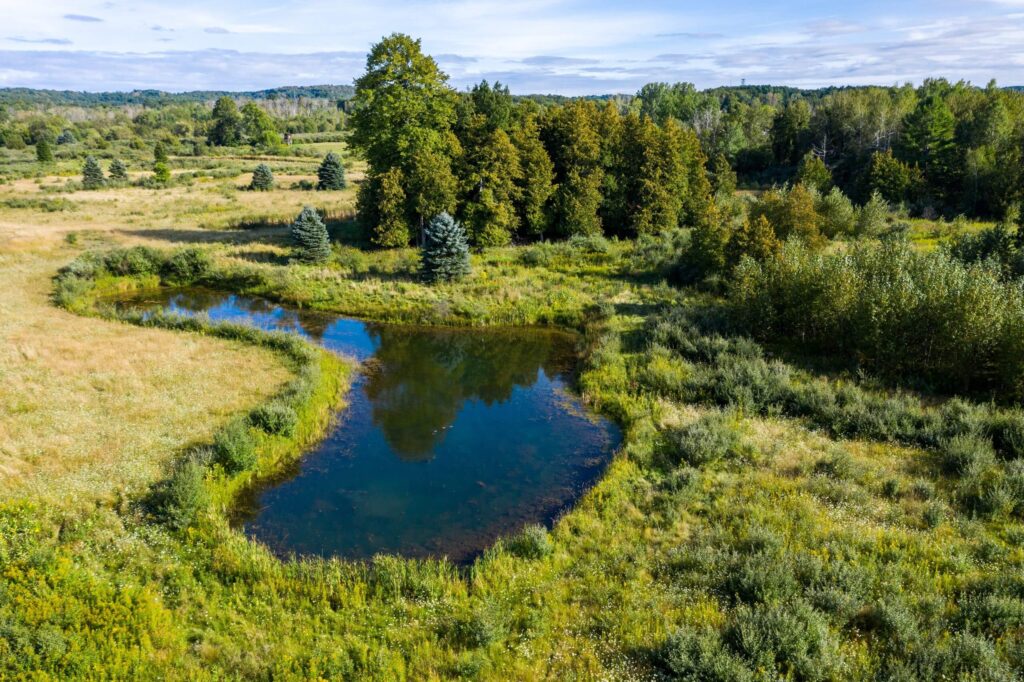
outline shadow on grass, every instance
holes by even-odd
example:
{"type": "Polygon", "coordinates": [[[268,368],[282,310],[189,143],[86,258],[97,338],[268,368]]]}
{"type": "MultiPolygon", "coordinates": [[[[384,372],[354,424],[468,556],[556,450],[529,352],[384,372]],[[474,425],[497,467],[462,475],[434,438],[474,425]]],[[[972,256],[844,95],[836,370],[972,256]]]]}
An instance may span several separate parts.
{"type": "Polygon", "coordinates": [[[158,228],[155,229],[115,230],[119,234],[143,238],[160,240],[172,243],[214,243],[239,245],[256,243],[273,244],[285,243],[288,234],[279,230],[217,230],[158,228]]]}

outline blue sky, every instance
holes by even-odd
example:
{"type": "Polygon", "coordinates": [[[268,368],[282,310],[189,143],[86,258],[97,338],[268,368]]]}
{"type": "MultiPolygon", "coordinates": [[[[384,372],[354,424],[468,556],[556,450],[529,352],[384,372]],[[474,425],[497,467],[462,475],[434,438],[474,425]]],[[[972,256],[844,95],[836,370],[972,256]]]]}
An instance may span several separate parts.
{"type": "Polygon", "coordinates": [[[749,82],[813,87],[827,85],[917,83],[931,75],[984,83],[995,77],[1003,85],[1024,84],[1024,0],[836,1],[817,2],[728,0],[698,2],[657,0],[375,0],[371,2],[336,0],[43,0],[0,0],[0,85],[87,90],[166,89],[254,89],[285,85],[350,83],[362,70],[369,45],[396,30],[419,37],[460,89],[483,78],[507,82],[515,93],[587,94],[635,91],[647,81],[691,81],[702,87],[749,82]]]}

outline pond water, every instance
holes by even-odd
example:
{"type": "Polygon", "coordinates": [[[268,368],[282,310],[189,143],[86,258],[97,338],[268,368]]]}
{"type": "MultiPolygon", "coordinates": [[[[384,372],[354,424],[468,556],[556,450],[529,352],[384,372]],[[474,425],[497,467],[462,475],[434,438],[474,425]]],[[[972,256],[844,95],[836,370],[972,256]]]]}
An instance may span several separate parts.
{"type": "Polygon", "coordinates": [[[377,324],[328,314],[285,308],[263,300],[199,289],[161,291],[122,300],[119,305],[138,310],[162,310],[182,314],[206,314],[211,320],[243,322],[267,329],[292,331],[364,363],[329,435],[282,477],[249,494],[238,520],[246,532],[281,554],[317,555],[364,559],[380,552],[413,557],[446,557],[458,563],[470,561],[501,536],[515,533],[528,523],[549,523],[599,478],[621,438],[614,424],[588,414],[568,389],[576,361],[574,336],[540,329],[456,329],[377,324]]]}

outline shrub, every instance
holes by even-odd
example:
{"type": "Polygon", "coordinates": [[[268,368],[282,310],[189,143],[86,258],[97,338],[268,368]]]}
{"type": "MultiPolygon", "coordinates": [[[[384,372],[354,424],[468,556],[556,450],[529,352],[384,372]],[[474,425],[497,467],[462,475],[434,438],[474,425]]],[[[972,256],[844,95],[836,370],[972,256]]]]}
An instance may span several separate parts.
{"type": "Polygon", "coordinates": [[[725,642],[753,668],[771,672],[767,679],[792,678],[803,680],[818,680],[829,679],[838,667],[837,644],[822,616],[800,600],[785,605],[748,607],[740,606],[733,613],[724,635],[725,642]]]}
{"type": "Polygon", "coordinates": [[[274,185],[274,177],[270,168],[267,164],[261,163],[255,169],[253,173],[249,188],[255,191],[268,191],[273,189],[274,185]]]}
{"type": "Polygon", "coordinates": [[[318,177],[317,190],[340,190],[346,188],[346,180],[344,171],[344,167],[339,156],[333,152],[329,152],[325,157],[317,172],[318,177]]]}
{"type": "Polygon", "coordinates": [[[943,471],[951,475],[962,476],[981,471],[994,465],[995,457],[991,445],[986,441],[978,437],[966,435],[960,435],[952,438],[942,445],[939,454],[940,461],[943,471]]]}
{"type": "Polygon", "coordinates": [[[44,164],[52,163],[54,159],[53,153],[49,143],[45,138],[41,138],[36,145],[37,162],[44,164]]]}
{"type": "Polygon", "coordinates": [[[170,170],[167,164],[163,162],[156,162],[153,167],[153,174],[152,178],[154,182],[161,184],[165,184],[169,183],[171,176],[170,170]]]}
{"type": "Polygon", "coordinates": [[[192,284],[199,280],[209,272],[211,265],[209,257],[203,249],[193,247],[179,250],[173,253],[163,264],[160,269],[160,277],[166,282],[173,285],[185,285],[192,284]]]}
{"type": "Polygon", "coordinates": [[[255,466],[257,459],[255,443],[247,423],[243,420],[236,420],[216,434],[213,451],[214,461],[222,466],[227,473],[233,474],[248,470],[255,466]]]}
{"type": "Polygon", "coordinates": [[[737,423],[731,415],[716,412],[702,417],[694,423],[668,431],[665,436],[668,458],[672,464],[684,463],[694,466],[701,466],[713,463],[737,452],[740,442],[737,423]]]}
{"type": "Polygon", "coordinates": [[[751,682],[756,678],[745,665],[724,646],[718,633],[709,629],[694,630],[679,630],[671,635],[662,649],[660,657],[665,668],[679,680],[713,680],[719,682],[751,682]]]}
{"type": "Polygon", "coordinates": [[[154,496],[156,514],[172,527],[180,530],[193,524],[199,515],[209,504],[210,498],[205,483],[205,468],[200,454],[195,453],[176,466],[169,479],[156,488],[154,496]]]}
{"type": "Polygon", "coordinates": [[[313,264],[326,262],[331,256],[329,235],[326,226],[315,209],[310,206],[305,206],[291,226],[291,238],[296,248],[296,255],[299,261],[313,264]]]}
{"type": "Polygon", "coordinates": [[[511,554],[526,559],[540,559],[552,553],[553,547],[547,530],[543,525],[535,524],[526,527],[517,535],[505,541],[505,546],[511,554]]]}
{"type": "Polygon", "coordinates": [[[432,219],[425,229],[421,263],[422,272],[425,279],[432,282],[460,280],[470,273],[469,250],[465,232],[459,223],[446,213],[442,213],[432,219]]]}
{"type": "Polygon", "coordinates": [[[287,405],[277,402],[273,402],[253,410],[250,420],[254,426],[269,434],[289,436],[293,434],[298,421],[297,415],[294,409],[287,405]]]}
{"type": "Polygon", "coordinates": [[[116,276],[139,276],[157,274],[162,264],[162,258],[159,252],[148,247],[139,246],[128,248],[116,249],[105,254],[103,263],[106,270],[116,276]]]}
{"type": "Polygon", "coordinates": [[[1001,412],[993,416],[988,425],[988,432],[992,440],[993,445],[996,451],[1002,458],[1012,460],[1024,457],[1024,414],[1019,410],[1001,412]]]}

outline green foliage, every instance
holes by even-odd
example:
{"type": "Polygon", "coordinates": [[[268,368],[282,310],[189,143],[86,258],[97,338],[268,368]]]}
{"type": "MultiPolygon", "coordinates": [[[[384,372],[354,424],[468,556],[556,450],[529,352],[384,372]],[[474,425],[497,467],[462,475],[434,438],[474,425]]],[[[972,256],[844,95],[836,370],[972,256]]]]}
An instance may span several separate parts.
{"type": "Polygon", "coordinates": [[[803,158],[797,171],[796,182],[823,194],[828,192],[832,187],[832,176],[831,172],[820,157],[812,152],[808,152],[803,158]]]}
{"type": "Polygon", "coordinates": [[[907,160],[918,165],[938,198],[945,198],[957,180],[959,166],[955,135],[956,120],[951,110],[943,98],[935,92],[922,98],[915,110],[906,120],[900,143],[901,152],[907,160]]]}
{"type": "Polygon", "coordinates": [[[372,243],[383,248],[407,247],[412,237],[405,211],[406,203],[406,195],[403,188],[404,177],[399,168],[393,168],[384,173],[370,175],[360,188],[357,206],[361,223],[368,232],[372,243]]]}
{"type": "Polygon", "coordinates": [[[552,219],[554,231],[563,237],[578,234],[598,234],[603,230],[598,210],[602,200],[601,189],[605,174],[600,164],[601,147],[595,123],[596,111],[592,103],[574,102],[568,105],[550,111],[544,120],[541,133],[546,147],[550,150],[555,173],[555,190],[552,197],[552,219]]]}
{"type": "Polygon", "coordinates": [[[240,113],[241,119],[241,133],[244,140],[253,147],[272,148],[281,144],[282,138],[269,114],[254,101],[250,101],[243,105],[240,113]]]}
{"type": "Polygon", "coordinates": [[[155,145],[153,153],[154,159],[154,163],[160,163],[169,164],[169,157],[166,148],[163,143],[158,141],[155,145]]]}
{"type": "Polygon", "coordinates": [[[52,163],[54,160],[52,149],[48,141],[44,138],[36,144],[36,158],[39,163],[45,164],[52,163]]]}
{"type": "Polygon", "coordinates": [[[331,253],[329,236],[326,226],[317,212],[313,207],[305,206],[291,226],[290,236],[295,248],[296,256],[301,262],[313,264],[324,263],[330,258],[331,253]]]}
{"type": "Polygon", "coordinates": [[[114,159],[111,164],[109,170],[109,176],[111,180],[119,182],[124,182],[128,180],[128,169],[124,162],[119,159],[114,159]]]}
{"type": "Polygon", "coordinates": [[[229,474],[234,474],[249,470],[255,466],[257,459],[256,445],[247,421],[243,420],[236,420],[217,433],[213,447],[213,461],[221,466],[229,474]]]}
{"type": "Polygon", "coordinates": [[[253,190],[258,191],[268,191],[273,189],[274,185],[274,176],[269,166],[264,163],[260,163],[254,170],[249,188],[253,190]]]}
{"type": "Polygon", "coordinates": [[[728,247],[731,235],[728,227],[720,216],[717,210],[713,207],[691,231],[690,243],[679,263],[674,276],[677,281],[687,284],[699,282],[708,277],[723,274],[727,263],[728,247]]]}
{"type": "Polygon", "coordinates": [[[343,189],[347,186],[344,168],[340,157],[335,152],[329,152],[323,160],[317,171],[318,178],[317,189],[322,191],[339,190],[343,189]]]}
{"type": "Polygon", "coordinates": [[[874,238],[881,236],[886,228],[886,222],[890,213],[890,208],[888,204],[879,192],[875,191],[867,202],[858,210],[855,230],[857,237],[874,238]]]}
{"type": "Polygon", "coordinates": [[[717,195],[732,196],[736,190],[737,186],[737,176],[724,153],[720,152],[712,158],[709,170],[713,192],[717,195]]]}
{"type": "Polygon", "coordinates": [[[210,505],[210,496],[205,481],[205,467],[202,461],[203,453],[195,453],[176,466],[171,475],[162,485],[157,487],[151,499],[152,508],[158,517],[172,528],[180,530],[195,524],[199,516],[210,505]]]}
{"type": "Polygon", "coordinates": [[[527,526],[517,535],[504,541],[505,548],[512,554],[521,558],[533,560],[541,559],[551,554],[553,550],[553,545],[547,530],[543,525],[533,524],[527,526]]]}
{"type": "Polygon", "coordinates": [[[924,179],[919,167],[909,165],[901,161],[894,156],[890,149],[885,152],[877,152],[873,153],[868,175],[868,183],[870,191],[879,195],[888,202],[895,204],[907,202],[914,202],[918,200],[924,185],[924,179]]]}
{"type": "Polygon", "coordinates": [[[154,182],[165,185],[170,182],[171,176],[170,170],[167,164],[162,162],[156,162],[153,167],[153,174],[152,178],[154,182]]]}
{"type": "Polygon", "coordinates": [[[517,185],[516,206],[521,228],[525,235],[533,237],[543,237],[549,228],[548,202],[554,190],[554,166],[540,138],[540,130],[535,116],[526,116],[523,122],[512,132],[512,141],[517,149],[520,167],[516,177],[517,185]]]}
{"type": "Polygon", "coordinates": [[[672,465],[685,464],[699,467],[713,464],[720,460],[738,455],[740,448],[740,438],[737,428],[737,421],[734,416],[723,413],[712,413],[691,424],[672,430],[665,434],[666,448],[665,456],[672,465]]]}
{"type": "Polygon", "coordinates": [[[272,402],[257,408],[250,416],[251,423],[256,427],[271,435],[279,435],[289,437],[293,435],[298,422],[298,416],[293,408],[280,402],[272,402]]]}
{"type": "Polygon", "coordinates": [[[470,243],[477,247],[500,246],[507,245],[519,228],[519,217],[515,209],[514,201],[517,195],[520,166],[517,149],[502,129],[488,129],[484,117],[477,115],[472,125],[473,137],[466,146],[462,162],[463,167],[461,172],[463,201],[461,211],[470,243]]]}
{"type": "Polygon", "coordinates": [[[861,245],[848,254],[820,256],[797,244],[787,244],[780,258],[759,263],[748,260],[739,266],[731,293],[732,303],[745,328],[762,338],[777,337],[795,339],[817,350],[859,357],[867,366],[886,375],[924,379],[954,390],[994,390],[1006,398],[1020,399],[1024,392],[1024,358],[1018,336],[1024,328],[1024,295],[1019,286],[1002,283],[999,271],[987,265],[966,266],[943,253],[918,253],[905,244],[895,243],[880,246],[861,245]]]}
{"type": "Polygon", "coordinates": [[[208,137],[208,141],[211,146],[228,146],[237,144],[241,141],[242,131],[242,118],[235,102],[231,97],[223,96],[216,101],[212,114],[212,125],[208,137]]]}
{"type": "Polygon", "coordinates": [[[178,250],[170,254],[159,266],[159,273],[162,281],[170,285],[181,286],[193,284],[205,277],[211,271],[211,261],[206,251],[195,247],[191,247],[178,250]]]}
{"type": "Polygon", "coordinates": [[[425,279],[432,282],[447,282],[459,280],[470,273],[470,257],[465,232],[459,223],[446,213],[442,213],[431,220],[425,231],[422,253],[422,272],[425,279]]]}
{"type": "Polygon", "coordinates": [[[726,249],[727,262],[730,267],[734,267],[746,256],[756,260],[762,260],[773,257],[780,251],[781,246],[768,219],[763,215],[759,215],[753,220],[746,218],[740,227],[730,236],[726,249]]]}
{"type": "Polygon", "coordinates": [[[785,241],[794,236],[804,241],[809,245],[816,248],[822,246],[822,237],[820,227],[821,219],[816,206],[819,195],[813,190],[799,184],[784,190],[773,189],[765,193],[751,205],[749,213],[750,219],[756,221],[761,215],[767,219],[780,240],[785,241]]]}
{"type": "Polygon", "coordinates": [[[93,190],[101,188],[105,184],[106,179],[102,169],[97,161],[93,156],[88,156],[85,161],[82,170],[82,185],[84,189],[93,190]]]}
{"type": "Polygon", "coordinates": [[[837,187],[833,187],[829,192],[818,199],[816,209],[820,217],[820,230],[823,235],[831,239],[838,237],[854,235],[857,227],[857,212],[849,198],[837,187]]]}

